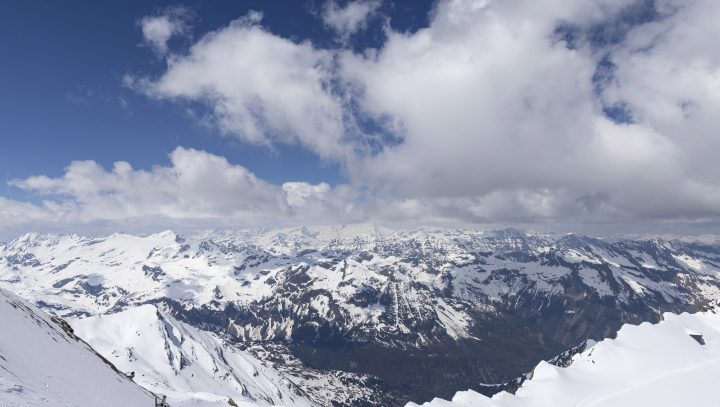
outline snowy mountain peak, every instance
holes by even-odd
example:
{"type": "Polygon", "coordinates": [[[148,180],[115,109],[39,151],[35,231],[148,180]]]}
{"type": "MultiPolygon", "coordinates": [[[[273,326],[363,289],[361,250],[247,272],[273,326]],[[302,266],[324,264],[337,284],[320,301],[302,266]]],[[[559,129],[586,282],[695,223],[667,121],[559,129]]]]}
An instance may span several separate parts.
{"type": "Polygon", "coordinates": [[[574,249],[583,249],[590,246],[601,247],[606,247],[609,243],[599,239],[576,234],[569,234],[560,238],[555,242],[555,246],[559,248],[574,249]]]}

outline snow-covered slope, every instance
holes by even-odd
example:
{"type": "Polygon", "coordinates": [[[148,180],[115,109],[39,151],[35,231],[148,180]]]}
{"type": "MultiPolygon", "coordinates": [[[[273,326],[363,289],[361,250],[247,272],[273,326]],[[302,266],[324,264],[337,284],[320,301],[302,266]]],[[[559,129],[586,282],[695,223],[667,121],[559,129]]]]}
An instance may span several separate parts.
{"type": "Polygon", "coordinates": [[[126,373],[134,372],[134,381],[156,394],[166,395],[171,406],[227,406],[229,397],[239,405],[279,405],[303,407],[315,405],[278,372],[266,366],[248,354],[226,344],[215,334],[197,329],[176,320],[149,304],[114,314],[67,320],[77,335],[85,339],[91,346],[126,373]]]}
{"type": "Polygon", "coordinates": [[[0,406],[9,407],[48,406],[60,407],[93,406],[121,407],[134,406],[153,406],[154,396],[134,383],[101,358],[93,349],[75,335],[64,321],[50,317],[33,305],[0,288],[0,406]]]}
{"type": "Polygon", "coordinates": [[[375,387],[377,379],[365,375],[309,369],[291,355],[283,344],[262,343],[251,344],[246,352],[223,335],[199,329],[178,321],[153,305],[148,304],[113,314],[68,320],[77,334],[85,339],[100,353],[126,373],[134,372],[134,381],[155,393],[167,395],[172,407],[193,406],[226,406],[229,398],[239,405],[282,405],[290,407],[345,405],[357,405],[361,403],[383,404],[375,387]]]}
{"type": "MultiPolygon", "coordinates": [[[[458,392],[452,401],[437,399],[421,405],[427,407],[450,407],[469,406],[482,407],[581,406],[585,407],[594,406],[632,407],[639,406],[705,406],[718,405],[720,400],[720,308],[715,305],[695,314],[684,313],[680,315],[665,312],[663,321],[657,324],[643,323],[637,326],[627,324],[619,331],[616,339],[605,339],[573,357],[568,367],[559,367],[543,361],[534,369],[531,376],[515,394],[503,392],[489,398],[472,391],[458,392]],[[690,335],[701,335],[697,340],[690,335]]],[[[408,407],[419,406],[409,402],[408,407]]]]}

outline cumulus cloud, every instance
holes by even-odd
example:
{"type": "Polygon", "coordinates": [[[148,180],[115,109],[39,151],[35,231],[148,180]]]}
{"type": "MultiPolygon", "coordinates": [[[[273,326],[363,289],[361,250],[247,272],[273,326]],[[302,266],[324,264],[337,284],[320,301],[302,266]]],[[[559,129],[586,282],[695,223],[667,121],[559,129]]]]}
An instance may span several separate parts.
{"type": "Polygon", "coordinates": [[[710,1],[679,2],[671,1],[644,2],[626,1],[584,2],[479,1],[440,1],[429,27],[414,34],[392,33],[382,50],[370,55],[346,51],[341,55],[342,76],[363,86],[364,92],[359,101],[366,114],[393,118],[389,131],[402,131],[405,142],[354,163],[351,172],[356,179],[397,196],[433,199],[457,197],[476,198],[484,204],[477,208],[470,203],[465,208],[482,218],[627,222],[642,219],[694,219],[719,216],[720,174],[710,155],[717,147],[715,112],[720,95],[717,85],[718,50],[710,45],[717,32],[718,5],[710,1]],[[625,106],[633,119],[629,125],[608,114],[608,107],[625,106]],[[601,190],[603,199],[593,205],[586,197],[596,196],[601,190]]]}
{"type": "MultiPolygon", "coordinates": [[[[348,48],[320,49],[308,41],[295,41],[275,35],[262,26],[262,13],[254,12],[199,38],[186,53],[166,50],[167,69],[157,78],[128,74],[125,84],[154,99],[207,105],[202,121],[246,142],[266,145],[297,144],[325,159],[340,163],[351,182],[333,187],[300,182],[274,186],[215,155],[179,149],[171,155],[172,166],[137,172],[121,162],[108,172],[91,162],[73,163],[63,178],[33,177],[13,184],[54,198],[32,216],[74,216],[85,219],[116,219],[138,216],[160,216],[172,219],[228,219],[234,222],[344,222],[365,221],[571,224],[716,223],[720,216],[720,171],[714,155],[720,146],[717,130],[720,125],[720,50],[713,42],[720,34],[720,4],[712,0],[617,0],[540,2],[529,0],[444,0],[437,3],[428,27],[413,33],[396,32],[386,27],[384,46],[359,53],[348,48]]],[[[342,35],[360,30],[379,3],[357,1],[340,8],[335,2],[325,3],[325,23],[342,35]]],[[[23,208],[5,200],[5,208],[23,208]]]]}
{"type": "MultiPolygon", "coordinates": [[[[299,143],[320,156],[342,163],[354,186],[372,190],[375,197],[403,203],[405,209],[397,217],[419,212],[480,222],[499,219],[532,220],[626,221],[634,219],[695,219],[719,216],[720,172],[712,157],[720,141],[715,135],[718,119],[720,56],[712,41],[717,37],[720,6],[711,0],[664,0],[652,1],[621,0],[536,2],[528,0],[447,0],[437,3],[429,27],[410,34],[386,30],[387,40],[381,49],[357,53],[351,50],[319,50],[307,42],[295,43],[262,29],[259,17],[248,16],[201,39],[188,55],[175,57],[161,79],[136,82],[137,88],[155,98],[205,100],[213,107],[211,117],[223,131],[257,143],[299,143]],[[373,120],[388,137],[379,137],[353,125],[360,120],[373,120]],[[274,53],[254,52],[253,42],[274,53]],[[274,87],[261,87],[258,83],[274,83],[274,87]]],[[[354,31],[378,5],[371,2],[350,2],[343,8],[332,2],[325,3],[325,23],[343,32],[354,31]]],[[[377,208],[374,216],[393,211],[377,208]]]]}
{"type": "Polygon", "coordinates": [[[168,50],[167,43],[173,36],[187,34],[189,29],[188,22],[192,17],[193,13],[185,7],[181,6],[172,6],[162,10],[159,14],[151,16],[147,16],[138,21],[138,26],[141,28],[143,36],[143,45],[150,47],[157,55],[162,56],[166,54],[168,50]]]}
{"type": "Polygon", "coordinates": [[[374,15],[382,4],[380,0],[362,0],[350,1],[343,8],[335,0],[328,0],[324,5],[322,10],[321,17],[324,24],[339,34],[342,40],[347,40],[348,37],[366,28],[368,20],[374,15]]]}
{"type": "MultiPolygon", "coordinates": [[[[106,170],[93,161],[77,161],[70,164],[62,177],[36,176],[13,180],[8,183],[43,198],[41,205],[0,198],[0,237],[9,238],[28,230],[100,234],[120,231],[142,233],[170,228],[180,232],[201,228],[271,226],[289,226],[357,223],[370,221],[405,226],[424,224],[459,226],[470,223],[504,227],[510,225],[539,225],[544,228],[573,225],[568,230],[575,230],[581,222],[604,223],[608,221],[633,220],[632,215],[612,207],[613,216],[608,218],[608,211],[594,214],[611,203],[608,195],[602,192],[585,195],[576,199],[578,205],[570,204],[575,196],[572,191],[555,191],[547,189],[522,189],[495,191],[480,197],[433,197],[411,198],[380,194],[343,184],[332,187],[326,183],[288,182],[278,186],[261,180],[242,166],[230,164],[225,158],[205,152],[179,147],[169,155],[171,165],[154,167],[150,170],[135,170],[126,162],[116,162],[111,170],[106,170]]],[[[614,228],[611,232],[638,230],[614,228]]],[[[656,224],[652,230],[678,230],[657,228],[656,224]]]]}
{"type": "Polygon", "coordinates": [[[288,182],[278,186],[261,180],[242,166],[230,164],[225,158],[202,151],[179,147],[169,155],[170,165],[156,166],[149,170],[135,170],[126,162],[116,162],[109,171],[93,161],[74,161],[66,168],[63,176],[55,178],[40,176],[11,180],[9,184],[43,198],[42,204],[38,205],[0,198],[0,236],[8,236],[31,227],[44,231],[71,231],[85,233],[111,233],[119,230],[141,232],[171,227],[180,230],[211,227],[288,226],[376,221],[393,223],[406,222],[451,223],[461,221],[478,222],[528,210],[546,215],[540,201],[551,198],[550,194],[521,192],[514,198],[490,199],[486,201],[473,198],[412,199],[376,195],[344,184],[333,187],[326,183],[288,182]],[[515,207],[507,208],[507,201],[516,200],[515,207]]]}
{"type": "Polygon", "coordinates": [[[151,170],[135,170],[126,162],[116,162],[111,170],[106,170],[92,160],[71,162],[61,177],[34,176],[24,179],[10,180],[9,184],[44,198],[41,205],[20,202],[0,197],[0,234],[8,234],[23,227],[43,225],[42,230],[62,230],[72,226],[77,230],[97,229],[108,232],[133,228],[142,231],[155,227],[179,226],[183,229],[195,227],[246,226],[358,221],[364,219],[354,210],[353,203],[357,196],[349,186],[341,185],[332,188],[326,183],[315,185],[303,182],[286,183],[280,186],[272,184],[258,178],[244,167],[231,164],[223,157],[192,149],[179,147],[169,154],[170,166],[154,166],[151,170]]]}
{"type": "Polygon", "coordinates": [[[158,216],[176,219],[206,218],[210,217],[231,219],[259,213],[263,216],[277,216],[283,212],[283,205],[279,198],[280,189],[257,178],[244,167],[229,164],[225,158],[192,149],[178,148],[170,154],[171,165],[167,167],[157,166],[149,171],[135,170],[126,162],[117,162],[109,172],[93,161],[74,161],[67,167],[64,176],[57,178],[38,176],[9,182],[14,186],[46,196],[67,197],[66,201],[71,202],[79,218],[89,221],[100,220],[118,220],[137,217],[158,216]]]}
{"type": "Polygon", "coordinates": [[[3,225],[4,231],[14,228],[24,227],[31,223],[38,221],[46,221],[50,220],[50,215],[47,211],[32,204],[20,202],[2,197],[0,197],[0,225],[3,225]]]}
{"type": "Polygon", "coordinates": [[[188,54],[168,56],[168,71],[156,82],[142,77],[126,76],[125,84],[153,98],[162,99],[200,101],[210,106],[211,110],[204,119],[219,128],[222,133],[236,136],[248,142],[271,146],[277,143],[299,143],[309,147],[323,157],[334,159],[347,156],[349,149],[343,141],[346,133],[344,101],[328,89],[333,78],[333,56],[330,52],[314,48],[309,41],[297,43],[274,35],[261,26],[262,13],[251,12],[246,16],[232,22],[229,26],[208,34],[191,47],[188,54]]]}

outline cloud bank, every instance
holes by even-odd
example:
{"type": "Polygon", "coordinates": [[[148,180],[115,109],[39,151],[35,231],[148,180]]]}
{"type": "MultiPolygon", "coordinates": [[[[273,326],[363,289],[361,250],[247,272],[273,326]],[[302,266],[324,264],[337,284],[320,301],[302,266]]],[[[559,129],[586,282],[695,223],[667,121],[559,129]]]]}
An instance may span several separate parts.
{"type": "MultiPolygon", "coordinates": [[[[175,52],[164,47],[178,29],[143,31],[146,41],[164,55],[168,67],[158,78],[134,74],[126,76],[125,85],[153,99],[206,106],[201,120],[226,136],[261,145],[296,144],[342,167],[350,181],[347,185],[292,183],[277,186],[258,179],[244,168],[207,153],[179,148],[171,154],[171,166],[134,172],[125,162],[107,172],[92,162],[72,163],[63,178],[34,177],[11,184],[50,198],[42,207],[0,200],[0,217],[7,219],[20,212],[33,219],[80,220],[87,223],[151,218],[238,224],[369,221],[570,224],[704,224],[714,227],[720,217],[720,166],[716,165],[720,103],[720,50],[713,41],[720,36],[720,4],[711,0],[600,0],[596,1],[446,0],[437,4],[428,27],[413,33],[396,32],[386,26],[384,46],[359,53],[343,46],[322,50],[310,42],[279,37],[262,26],[262,13],[253,12],[199,38],[187,51],[175,52]]],[[[343,8],[329,1],[321,18],[341,39],[360,30],[379,3],[359,0],[343,8]]]]}

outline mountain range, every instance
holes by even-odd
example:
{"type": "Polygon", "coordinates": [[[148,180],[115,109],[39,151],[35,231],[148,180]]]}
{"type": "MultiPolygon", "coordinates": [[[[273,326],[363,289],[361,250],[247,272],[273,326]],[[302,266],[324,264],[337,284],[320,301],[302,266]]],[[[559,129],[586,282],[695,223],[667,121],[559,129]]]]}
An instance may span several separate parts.
{"type": "Polygon", "coordinates": [[[169,231],[148,236],[118,234],[102,237],[67,235],[27,234],[0,246],[0,287],[9,289],[54,315],[65,318],[105,318],[139,309],[147,311],[147,321],[175,319],[182,328],[208,331],[217,347],[236,349],[273,366],[306,400],[337,405],[362,405],[363,400],[383,400],[383,405],[403,405],[408,401],[425,402],[437,397],[451,398],[456,391],[470,389],[489,395],[502,389],[484,384],[510,382],[543,361],[590,339],[611,338],[624,323],[658,322],[664,312],[690,311],[720,295],[720,249],[713,239],[669,237],[601,239],[573,234],[563,236],[511,229],[492,231],[435,228],[389,229],[373,225],[355,225],[286,229],[257,229],[196,232],[181,236],[169,231]],[[349,395],[366,388],[364,395],[329,401],[316,384],[330,376],[345,377],[338,386],[349,395]],[[302,380],[304,372],[316,379],[302,380]]]}

